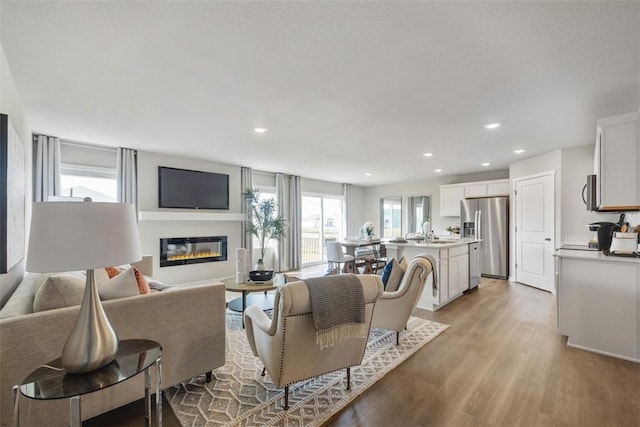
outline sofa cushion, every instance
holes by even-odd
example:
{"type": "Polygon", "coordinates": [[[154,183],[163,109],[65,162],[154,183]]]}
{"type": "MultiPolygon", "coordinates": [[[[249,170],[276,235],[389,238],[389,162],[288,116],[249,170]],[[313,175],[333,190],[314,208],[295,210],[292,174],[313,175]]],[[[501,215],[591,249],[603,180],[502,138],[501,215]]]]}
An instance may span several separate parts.
{"type": "Polygon", "coordinates": [[[33,309],[34,296],[37,291],[46,280],[49,275],[38,273],[32,273],[28,272],[24,277],[20,284],[16,288],[10,297],[0,311],[0,319],[4,319],[32,313],[33,309]]]}
{"type": "Polygon", "coordinates": [[[82,274],[76,273],[64,273],[60,274],[55,274],[48,276],[38,291],[36,292],[33,303],[33,311],[36,312],[71,306],[80,305],[84,293],[86,280],[82,274]]]}

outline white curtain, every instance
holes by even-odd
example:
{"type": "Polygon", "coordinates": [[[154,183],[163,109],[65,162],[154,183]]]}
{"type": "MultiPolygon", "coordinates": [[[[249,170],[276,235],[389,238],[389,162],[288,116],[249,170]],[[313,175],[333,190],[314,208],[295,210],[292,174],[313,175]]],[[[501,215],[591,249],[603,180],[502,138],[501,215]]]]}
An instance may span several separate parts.
{"type": "Polygon", "coordinates": [[[299,176],[287,175],[279,173],[276,176],[276,199],[280,215],[283,215],[287,222],[287,237],[278,243],[278,251],[279,271],[284,271],[293,270],[301,268],[301,248],[302,244],[301,213],[302,196],[301,189],[301,181],[299,176]]]}
{"type": "Polygon", "coordinates": [[[289,246],[289,268],[296,270],[302,268],[302,201],[301,180],[300,176],[290,176],[289,187],[290,198],[289,211],[289,232],[288,236],[289,246]]]}
{"type": "Polygon", "coordinates": [[[61,193],[61,168],[60,143],[59,138],[42,135],[34,136],[36,140],[35,173],[35,186],[34,201],[47,201],[49,196],[59,196],[61,193]]]}
{"type": "Polygon", "coordinates": [[[276,202],[278,206],[278,214],[284,217],[286,221],[286,237],[278,241],[277,250],[277,256],[278,260],[277,271],[288,271],[288,258],[287,256],[289,244],[290,226],[288,215],[289,195],[289,188],[286,182],[289,179],[287,175],[280,173],[276,173],[275,179],[276,187],[276,202]]]}
{"type": "Polygon", "coordinates": [[[118,148],[117,151],[116,169],[117,179],[117,198],[120,203],[132,203],[137,208],[137,151],[132,149],[122,148],[118,148]]]}
{"type": "MultiPolygon", "coordinates": [[[[253,188],[253,172],[251,168],[247,167],[241,167],[241,192],[244,193],[248,189],[253,188]]],[[[242,222],[241,239],[241,244],[242,248],[248,249],[249,253],[253,253],[252,247],[253,245],[252,235],[246,232],[246,220],[242,222]]],[[[247,206],[242,195],[241,212],[246,216],[247,210],[247,206]]]]}
{"type": "Polygon", "coordinates": [[[352,184],[342,184],[343,206],[343,224],[344,236],[353,236],[352,217],[352,184]]]}

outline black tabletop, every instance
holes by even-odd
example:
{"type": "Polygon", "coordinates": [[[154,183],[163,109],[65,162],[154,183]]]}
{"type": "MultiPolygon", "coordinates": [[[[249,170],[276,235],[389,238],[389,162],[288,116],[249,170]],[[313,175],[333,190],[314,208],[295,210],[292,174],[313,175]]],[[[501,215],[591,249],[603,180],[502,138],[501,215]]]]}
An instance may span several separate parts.
{"type": "MultiPolygon", "coordinates": [[[[114,361],[101,369],[87,373],[79,374],[69,373],[62,369],[57,370],[42,366],[27,376],[20,386],[21,393],[28,398],[43,400],[60,399],[82,395],[103,389],[126,380],[142,372],[150,366],[161,356],[162,348],[159,343],[151,340],[141,339],[119,341],[119,349],[114,361]]],[[[46,364],[55,368],[61,368],[61,362],[59,358],[46,364]]]]}

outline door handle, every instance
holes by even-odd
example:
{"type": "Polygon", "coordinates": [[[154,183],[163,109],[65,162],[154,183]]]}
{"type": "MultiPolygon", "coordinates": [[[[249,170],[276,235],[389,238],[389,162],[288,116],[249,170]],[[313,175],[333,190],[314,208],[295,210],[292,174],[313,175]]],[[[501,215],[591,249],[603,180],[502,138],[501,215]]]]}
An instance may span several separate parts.
{"type": "Polygon", "coordinates": [[[551,239],[552,238],[546,238],[543,240],[548,241],[549,241],[550,243],[551,239]]]}

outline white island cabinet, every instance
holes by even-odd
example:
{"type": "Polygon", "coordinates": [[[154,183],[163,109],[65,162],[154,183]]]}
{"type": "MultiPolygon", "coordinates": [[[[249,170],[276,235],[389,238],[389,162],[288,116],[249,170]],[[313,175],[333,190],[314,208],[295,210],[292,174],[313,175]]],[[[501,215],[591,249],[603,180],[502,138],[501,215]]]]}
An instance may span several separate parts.
{"type": "Polygon", "coordinates": [[[640,362],[640,259],[605,256],[600,251],[556,250],[557,322],[558,332],[568,337],[567,345],[574,347],[637,362],[640,362]]]}
{"type": "Polygon", "coordinates": [[[436,264],[436,270],[437,282],[435,287],[431,276],[428,278],[421,296],[416,307],[434,311],[438,309],[461,296],[463,292],[469,288],[469,269],[468,246],[472,239],[459,239],[461,240],[437,243],[419,243],[415,242],[403,243],[386,243],[387,255],[389,259],[393,257],[397,259],[404,257],[409,260],[420,254],[428,254],[434,257],[436,264]]]}

